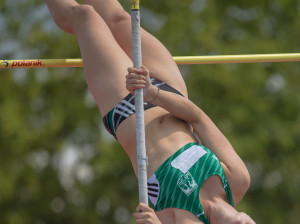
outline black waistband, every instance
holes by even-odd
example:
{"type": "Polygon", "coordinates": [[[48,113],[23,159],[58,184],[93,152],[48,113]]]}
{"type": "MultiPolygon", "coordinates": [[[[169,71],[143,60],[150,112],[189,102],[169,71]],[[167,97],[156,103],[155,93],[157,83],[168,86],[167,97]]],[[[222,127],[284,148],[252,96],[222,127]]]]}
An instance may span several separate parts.
{"type": "MultiPolygon", "coordinates": [[[[104,125],[108,132],[114,136],[116,139],[116,131],[119,125],[128,117],[134,114],[135,112],[135,98],[132,94],[128,94],[125,98],[112,109],[108,114],[103,117],[103,121],[104,125]]],[[[151,79],[151,83],[155,86],[162,90],[175,93],[183,96],[180,92],[175,89],[167,84],[159,80],[152,78],[151,79]]],[[[151,103],[145,103],[144,106],[144,110],[146,110],[157,106],[151,103]]]]}

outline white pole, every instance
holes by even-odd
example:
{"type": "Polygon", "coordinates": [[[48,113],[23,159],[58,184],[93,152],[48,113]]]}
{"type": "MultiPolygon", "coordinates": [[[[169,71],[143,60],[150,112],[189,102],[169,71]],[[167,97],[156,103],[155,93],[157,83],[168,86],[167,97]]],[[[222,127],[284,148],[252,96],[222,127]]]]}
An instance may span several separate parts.
{"type": "MultiPolygon", "coordinates": [[[[135,98],[136,120],[136,134],[137,152],[138,174],[139,197],[139,201],[144,204],[148,205],[147,180],[147,161],[145,141],[144,113],[143,89],[137,89],[135,92],[135,98]]],[[[142,64],[141,44],[140,21],[139,0],[130,0],[131,4],[131,12],[132,34],[132,38],[133,60],[133,66],[138,69],[142,64]]]]}

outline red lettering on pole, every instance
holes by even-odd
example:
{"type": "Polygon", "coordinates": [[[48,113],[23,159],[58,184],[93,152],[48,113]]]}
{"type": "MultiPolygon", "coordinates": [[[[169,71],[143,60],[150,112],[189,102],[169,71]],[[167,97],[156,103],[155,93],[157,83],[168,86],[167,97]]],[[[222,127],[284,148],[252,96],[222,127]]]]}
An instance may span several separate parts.
{"type": "Polygon", "coordinates": [[[30,67],[37,66],[42,67],[43,65],[41,60],[37,59],[38,60],[22,60],[22,61],[20,60],[12,61],[12,67],[11,65],[12,69],[14,67],[30,67]]]}
{"type": "Polygon", "coordinates": [[[12,66],[13,67],[17,66],[17,61],[13,61],[12,66]]]}

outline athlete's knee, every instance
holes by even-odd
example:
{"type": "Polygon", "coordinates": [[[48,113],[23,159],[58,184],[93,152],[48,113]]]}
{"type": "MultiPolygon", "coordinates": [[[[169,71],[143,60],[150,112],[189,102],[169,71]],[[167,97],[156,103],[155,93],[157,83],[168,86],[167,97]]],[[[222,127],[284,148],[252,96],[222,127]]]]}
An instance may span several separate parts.
{"type": "Polygon", "coordinates": [[[70,21],[71,19],[71,26],[73,31],[83,26],[89,26],[99,19],[99,15],[98,14],[95,10],[93,6],[84,4],[80,4],[82,5],[76,5],[72,7],[71,12],[70,21]]]}
{"type": "Polygon", "coordinates": [[[126,22],[130,22],[130,18],[129,14],[125,11],[123,11],[125,10],[121,8],[119,9],[114,10],[110,16],[109,22],[109,26],[112,28],[114,28],[118,26],[118,25],[123,23],[126,22]]]}
{"type": "Polygon", "coordinates": [[[82,5],[77,5],[72,7],[72,16],[71,14],[72,20],[80,21],[84,22],[88,20],[93,19],[96,14],[96,11],[95,11],[93,6],[89,5],[81,4],[82,5]]]}
{"type": "Polygon", "coordinates": [[[68,8],[66,9],[68,10],[63,10],[59,9],[55,10],[50,10],[52,17],[54,21],[57,25],[59,27],[66,32],[72,33],[71,32],[71,15],[72,7],[68,8]]]}

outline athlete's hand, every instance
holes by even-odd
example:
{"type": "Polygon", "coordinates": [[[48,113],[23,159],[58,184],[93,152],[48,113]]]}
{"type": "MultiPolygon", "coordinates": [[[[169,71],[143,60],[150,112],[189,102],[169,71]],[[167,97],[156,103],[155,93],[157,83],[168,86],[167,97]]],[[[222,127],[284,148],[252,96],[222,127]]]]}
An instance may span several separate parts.
{"type": "Polygon", "coordinates": [[[143,91],[144,101],[147,102],[153,101],[151,100],[155,98],[157,91],[158,91],[156,87],[151,84],[150,78],[149,71],[146,67],[142,66],[138,69],[131,67],[128,68],[128,74],[126,77],[126,87],[129,92],[133,95],[134,95],[134,91],[137,89],[141,88],[145,89],[143,91]]]}
{"type": "Polygon", "coordinates": [[[135,217],[136,221],[137,224],[161,224],[161,223],[155,213],[154,210],[147,206],[147,205],[141,203],[137,206],[136,211],[133,215],[135,217]]]}

